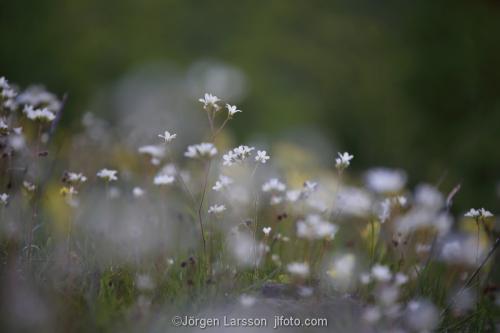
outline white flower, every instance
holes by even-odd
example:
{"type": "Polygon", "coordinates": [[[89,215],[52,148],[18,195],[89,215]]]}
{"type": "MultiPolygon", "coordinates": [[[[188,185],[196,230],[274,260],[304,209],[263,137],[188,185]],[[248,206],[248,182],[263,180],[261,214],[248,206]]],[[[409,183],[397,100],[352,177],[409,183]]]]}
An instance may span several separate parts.
{"type": "Polygon", "coordinates": [[[167,174],[165,173],[161,173],[156,176],[155,177],[153,182],[154,184],[159,186],[172,184],[175,180],[175,177],[167,174]]]}
{"type": "Polygon", "coordinates": [[[480,216],[480,215],[479,211],[473,208],[472,208],[465,214],[463,215],[466,217],[471,217],[476,218],[480,216]]]}
{"type": "Polygon", "coordinates": [[[7,79],[6,78],[2,76],[1,78],[0,76],[0,88],[3,89],[9,89],[10,87],[10,86],[7,79]]]}
{"type": "Polygon", "coordinates": [[[132,193],[135,198],[139,198],[143,196],[144,196],[145,192],[142,188],[138,187],[134,187],[132,193]]]}
{"type": "Polygon", "coordinates": [[[87,177],[85,176],[81,173],[70,172],[66,172],[64,176],[64,179],[66,182],[74,184],[75,183],[83,183],[87,181],[87,177]]]}
{"type": "Polygon", "coordinates": [[[236,105],[231,106],[230,104],[226,104],[226,107],[228,111],[229,116],[231,117],[235,114],[239,112],[243,112],[240,110],[238,110],[236,105]]]}
{"type": "Polygon", "coordinates": [[[226,209],[227,208],[223,205],[221,205],[215,204],[217,205],[210,206],[208,212],[210,214],[219,214],[225,211],[226,209]]]}
{"type": "Polygon", "coordinates": [[[161,134],[158,135],[159,137],[163,139],[165,143],[168,143],[172,141],[176,138],[177,134],[172,133],[172,135],[169,131],[165,131],[163,135],[161,134]]]}
{"type": "Polygon", "coordinates": [[[23,112],[24,112],[27,117],[31,120],[38,121],[43,121],[50,122],[54,120],[55,118],[55,114],[47,108],[38,109],[34,109],[32,105],[26,105],[23,112]]]}
{"type": "Polygon", "coordinates": [[[476,209],[472,208],[465,214],[464,215],[465,217],[480,218],[486,218],[493,217],[493,214],[489,211],[482,208],[476,209]]]}
{"type": "Polygon", "coordinates": [[[215,184],[212,188],[215,191],[219,191],[223,189],[223,188],[227,188],[229,185],[233,183],[233,179],[232,179],[229,177],[222,175],[219,176],[219,180],[217,180],[215,184]]]}
{"type": "Polygon", "coordinates": [[[269,191],[278,192],[282,192],[286,190],[286,185],[282,183],[276,178],[272,178],[262,186],[262,191],[265,192],[271,192],[269,191]]]}
{"type": "Polygon", "coordinates": [[[338,170],[342,170],[346,168],[350,165],[350,161],[352,160],[354,156],[349,154],[348,152],[344,152],[343,154],[339,153],[338,154],[339,157],[334,161],[336,162],[335,166],[338,170]]]}
{"type": "Polygon", "coordinates": [[[431,332],[435,330],[439,324],[440,319],[438,310],[434,304],[427,300],[414,300],[409,302],[406,311],[405,318],[408,325],[411,330],[415,332],[431,332]]]}
{"type": "Polygon", "coordinates": [[[147,155],[151,157],[151,163],[154,165],[158,165],[160,164],[160,160],[165,156],[165,147],[162,145],[147,145],[139,148],[138,151],[141,154],[147,155]]]}
{"type": "Polygon", "coordinates": [[[8,126],[5,119],[4,118],[0,118],[0,132],[3,132],[8,133],[8,126]]]}
{"type": "Polygon", "coordinates": [[[271,227],[264,227],[262,230],[265,235],[268,236],[270,233],[272,229],[271,227]]]}
{"type": "Polygon", "coordinates": [[[28,181],[23,181],[23,187],[29,192],[34,192],[36,188],[36,186],[32,183],[28,181]]]}
{"type": "Polygon", "coordinates": [[[111,170],[104,168],[97,173],[97,177],[104,179],[107,181],[115,181],[118,179],[117,176],[117,171],[115,170],[111,170]]]}
{"type": "Polygon", "coordinates": [[[368,187],[375,192],[380,193],[391,193],[400,191],[404,187],[406,183],[407,178],[405,172],[401,170],[396,170],[384,168],[378,168],[367,171],[365,179],[368,187]]]}
{"type": "Polygon", "coordinates": [[[208,109],[210,107],[214,108],[215,112],[216,111],[219,109],[219,105],[216,103],[220,101],[220,100],[218,97],[208,93],[204,93],[204,98],[200,98],[199,101],[204,104],[204,109],[208,109]]]}
{"type": "Polygon", "coordinates": [[[263,164],[265,164],[270,158],[270,157],[265,150],[263,151],[257,151],[257,156],[255,157],[255,161],[260,162],[263,164]]]}
{"type": "Polygon", "coordinates": [[[5,206],[9,203],[8,202],[10,196],[6,193],[1,193],[0,196],[0,203],[5,206]]]}
{"type": "Polygon", "coordinates": [[[232,166],[233,164],[240,163],[246,159],[251,153],[255,148],[244,145],[241,145],[223,155],[223,165],[226,166],[232,166]]]}
{"type": "Polygon", "coordinates": [[[377,280],[381,282],[387,282],[391,280],[392,276],[392,274],[387,266],[379,265],[381,264],[377,264],[372,267],[371,273],[373,277],[377,280]]]}
{"type": "Polygon", "coordinates": [[[297,236],[300,238],[304,238],[312,240],[315,239],[322,239],[324,238],[329,239],[333,239],[338,230],[338,226],[322,219],[320,215],[312,214],[307,216],[305,220],[299,220],[297,223],[297,236]]]}
{"type": "Polygon", "coordinates": [[[399,286],[407,283],[409,279],[408,280],[408,276],[403,273],[399,272],[395,275],[395,281],[396,285],[400,285],[399,286]]]}
{"type": "Polygon", "coordinates": [[[211,143],[199,143],[201,144],[191,145],[187,147],[187,151],[184,154],[185,157],[192,158],[210,158],[216,155],[217,155],[217,148],[211,143]]]}
{"type": "Polygon", "coordinates": [[[287,265],[287,269],[290,274],[303,278],[306,278],[309,274],[309,267],[308,263],[307,263],[294,262],[287,265]]]}

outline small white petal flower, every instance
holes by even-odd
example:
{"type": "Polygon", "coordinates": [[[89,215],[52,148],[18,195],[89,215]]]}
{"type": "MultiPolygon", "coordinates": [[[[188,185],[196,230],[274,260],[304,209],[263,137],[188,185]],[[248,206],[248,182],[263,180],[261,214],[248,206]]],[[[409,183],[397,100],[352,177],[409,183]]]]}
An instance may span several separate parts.
{"type": "Polygon", "coordinates": [[[264,227],[262,230],[265,235],[268,236],[270,233],[272,229],[271,227],[264,227]]]}
{"type": "Polygon", "coordinates": [[[6,193],[1,193],[0,196],[0,204],[4,205],[5,207],[8,203],[9,199],[10,196],[6,193]]]}
{"type": "Polygon", "coordinates": [[[87,181],[87,177],[85,176],[81,173],[69,172],[65,172],[63,180],[68,183],[73,184],[79,183],[83,183],[87,181]]]}
{"type": "Polygon", "coordinates": [[[225,211],[226,209],[227,208],[223,205],[221,205],[215,204],[217,205],[210,206],[208,212],[210,214],[219,214],[225,211]]]}
{"type": "Polygon", "coordinates": [[[230,117],[235,116],[233,115],[239,112],[243,112],[241,110],[237,109],[237,106],[235,105],[231,106],[230,104],[226,104],[226,107],[228,111],[228,113],[230,117]]]}
{"type": "Polygon", "coordinates": [[[100,170],[97,174],[97,177],[101,178],[107,181],[115,181],[118,179],[117,176],[117,171],[115,170],[110,170],[105,168],[105,169],[100,170]]]}
{"type": "Polygon", "coordinates": [[[204,98],[200,98],[199,101],[200,102],[204,104],[204,109],[209,109],[207,108],[211,107],[216,111],[220,108],[218,104],[217,103],[221,100],[216,96],[208,93],[204,93],[204,98]]]}
{"type": "Polygon", "coordinates": [[[172,141],[176,138],[177,134],[171,133],[169,131],[165,131],[163,135],[161,134],[158,135],[159,137],[163,139],[165,143],[168,143],[172,141]]]}
{"type": "Polygon", "coordinates": [[[335,167],[339,170],[343,170],[349,166],[350,165],[350,161],[352,160],[354,156],[349,154],[348,152],[344,152],[343,154],[339,153],[338,154],[339,157],[334,161],[336,162],[335,167]]]}
{"type": "Polygon", "coordinates": [[[263,151],[257,151],[257,156],[255,157],[255,161],[259,162],[263,164],[265,164],[270,158],[270,157],[265,150],[263,151]]]}

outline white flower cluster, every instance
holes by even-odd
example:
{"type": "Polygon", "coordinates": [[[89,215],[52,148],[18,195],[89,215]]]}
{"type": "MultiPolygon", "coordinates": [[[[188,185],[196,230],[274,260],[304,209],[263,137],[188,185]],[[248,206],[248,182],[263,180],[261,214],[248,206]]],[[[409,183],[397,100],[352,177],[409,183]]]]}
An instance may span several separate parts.
{"type": "Polygon", "coordinates": [[[223,155],[223,165],[226,166],[231,166],[237,163],[240,163],[250,156],[252,152],[256,148],[244,145],[240,145],[232,150],[223,155]]]}
{"type": "Polygon", "coordinates": [[[56,118],[55,114],[46,107],[38,109],[36,109],[31,105],[26,105],[24,108],[23,112],[26,116],[29,119],[35,121],[47,122],[51,122],[56,118]]]}
{"type": "Polygon", "coordinates": [[[187,151],[184,154],[185,157],[196,159],[199,158],[211,158],[217,155],[218,152],[216,147],[211,143],[199,143],[201,144],[191,145],[187,147],[187,151]]]}
{"type": "Polygon", "coordinates": [[[493,217],[493,214],[489,211],[483,208],[476,209],[472,208],[465,214],[463,215],[466,217],[471,217],[477,219],[481,218],[483,219],[493,217]]]}
{"type": "Polygon", "coordinates": [[[6,78],[4,77],[0,77],[0,102],[3,107],[4,108],[8,110],[13,111],[17,108],[17,100],[16,102],[17,93],[15,89],[11,87],[6,78]]]}
{"type": "Polygon", "coordinates": [[[312,214],[307,216],[305,220],[299,220],[297,223],[297,235],[299,238],[303,238],[311,240],[320,239],[333,239],[338,230],[338,226],[322,219],[320,215],[312,214]]]}

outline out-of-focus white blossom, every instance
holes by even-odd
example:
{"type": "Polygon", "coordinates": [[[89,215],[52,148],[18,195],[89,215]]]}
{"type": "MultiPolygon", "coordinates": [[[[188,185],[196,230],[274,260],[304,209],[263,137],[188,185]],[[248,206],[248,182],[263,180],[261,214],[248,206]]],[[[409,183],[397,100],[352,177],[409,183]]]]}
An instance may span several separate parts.
{"type": "Polygon", "coordinates": [[[443,195],[433,186],[427,184],[423,184],[418,186],[415,192],[415,204],[421,208],[426,209],[432,211],[436,211],[442,208],[445,203],[445,199],[443,195]]]}
{"type": "Polygon", "coordinates": [[[216,204],[209,207],[208,212],[210,214],[219,214],[225,211],[226,209],[227,208],[223,205],[216,204]]]}
{"type": "Polygon", "coordinates": [[[408,303],[405,317],[409,327],[416,332],[432,332],[436,328],[439,323],[439,312],[434,304],[427,300],[413,300],[408,303]]]}
{"type": "Polygon", "coordinates": [[[167,174],[165,173],[161,173],[157,175],[156,175],[153,181],[154,185],[162,186],[163,185],[168,185],[172,184],[175,180],[175,177],[167,174]]]}
{"type": "Polygon", "coordinates": [[[72,183],[70,184],[84,183],[87,181],[87,177],[85,176],[81,173],[70,172],[66,172],[64,175],[64,178],[65,182],[72,183]]]}
{"type": "Polygon", "coordinates": [[[9,199],[10,196],[6,193],[1,193],[0,196],[0,204],[4,205],[5,207],[8,203],[9,199]]]}
{"type": "Polygon", "coordinates": [[[380,193],[392,193],[399,192],[405,186],[407,177],[405,172],[401,170],[397,170],[384,168],[375,168],[367,172],[365,176],[365,180],[368,188],[375,192],[380,193]]]}
{"type": "Polygon", "coordinates": [[[346,291],[350,288],[355,286],[353,278],[355,271],[356,263],[356,259],[355,255],[351,253],[347,253],[336,257],[333,262],[327,273],[331,279],[334,286],[337,290],[346,291]]]}
{"type": "Polygon", "coordinates": [[[264,227],[262,230],[265,235],[268,236],[270,233],[272,229],[271,227],[264,227]]]}
{"type": "Polygon", "coordinates": [[[371,273],[374,278],[378,281],[383,282],[387,282],[391,280],[392,278],[392,274],[390,270],[387,266],[377,264],[372,267],[371,273]]]}
{"type": "Polygon", "coordinates": [[[118,180],[117,175],[117,173],[118,171],[104,168],[97,173],[97,177],[101,178],[107,181],[114,181],[118,180]]]}
{"type": "Polygon", "coordinates": [[[364,312],[362,317],[364,321],[370,324],[373,324],[377,322],[381,319],[382,315],[381,311],[380,311],[379,307],[375,306],[371,306],[371,307],[366,308],[364,312]]]}
{"type": "Polygon", "coordinates": [[[310,272],[308,263],[297,262],[293,262],[289,264],[288,263],[287,268],[288,272],[293,275],[301,278],[305,278],[308,276],[310,272]]]}
{"type": "Polygon", "coordinates": [[[145,146],[141,146],[137,151],[141,154],[147,155],[151,157],[151,163],[154,165],[158,165],[160,164],[160,160],[165,156],[165,147],[162,145],[147,145],[145,146]]]}
{"type": "Polygon", "coordinates": [[[359,217],[364,217],[370,214],[372,210],[372,198],[368,192],[360,188],[352,187],[342,187],[339,191],[336,205],[336,209],[343,215],[349,215],[359,217]]]}
{"type": "Polygon", "coordinates": [[[270,180],[263,184],[262,189],[263,192],[282,192],[286,190],[286,185],[280,182],[279,179],[275,178],[270,179],[270,180]]]}
{"type": "Polygon", "coordinates": [[[215,191],[220,191],[225,188],[226,188],[234,182],[232,178],[222,175],[220,175],[218,180],[217,180],[215,184],[212,188],[215,191]]]}
{"type": "Polygon", "coordinates": [[[307,216],[305,220],[301,220],[297,222],[297,236],[301,238],[312,239],[322,239],[324,238],[329,239],[333,239],[338,230],[338,226],[322,219],[320,215],[312,214],[307,216]]]}
{"type": "Polygon", "coordinates": [[[135,198],[139,198],[144,196],[145,192],[142,188],[138,187],[134,187],[132,191],[132,193],[135,198]]]}
{"type": "Polygon", "coordinates": [[[201,144],[191,145],[187,147],[187,150],[184,154],[185,157],[196,159],[194,158],[211,158],[218,154],[217,153],[217,148],[211,143],[199,143],[201,144]]]}

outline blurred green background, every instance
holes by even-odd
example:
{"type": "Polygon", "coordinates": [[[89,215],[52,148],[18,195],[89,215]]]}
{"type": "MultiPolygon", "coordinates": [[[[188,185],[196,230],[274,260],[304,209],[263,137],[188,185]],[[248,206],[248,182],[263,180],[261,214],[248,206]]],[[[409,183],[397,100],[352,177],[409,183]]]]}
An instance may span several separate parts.
{"type": "Polygon", "coordinates": [[[74,126],[95,91],[117,79],[132,67],[151,61],[168,60],[185,69],[198,59],[216,59],[242,69],[247,76],[250,91],[240,107],[252,113],[233,125],[241,140],[254,130],[269,135],[304,126],[319,127],[339,148],[355,153],[357,170],[376,165],[405,168],[409,173],[412,183],[424,181],[435,183],[441,179],[444,192],[461,182],[464,188],[457,198],[457,207],[484,206],[498,212],[498,184],[500,177],[500,1],[266,1],[66,0],[16,0],[1,2],[0,7],[0,74],[22,85],[40,81],[60,95],[69,93],[65,126],[74,126]]]}

